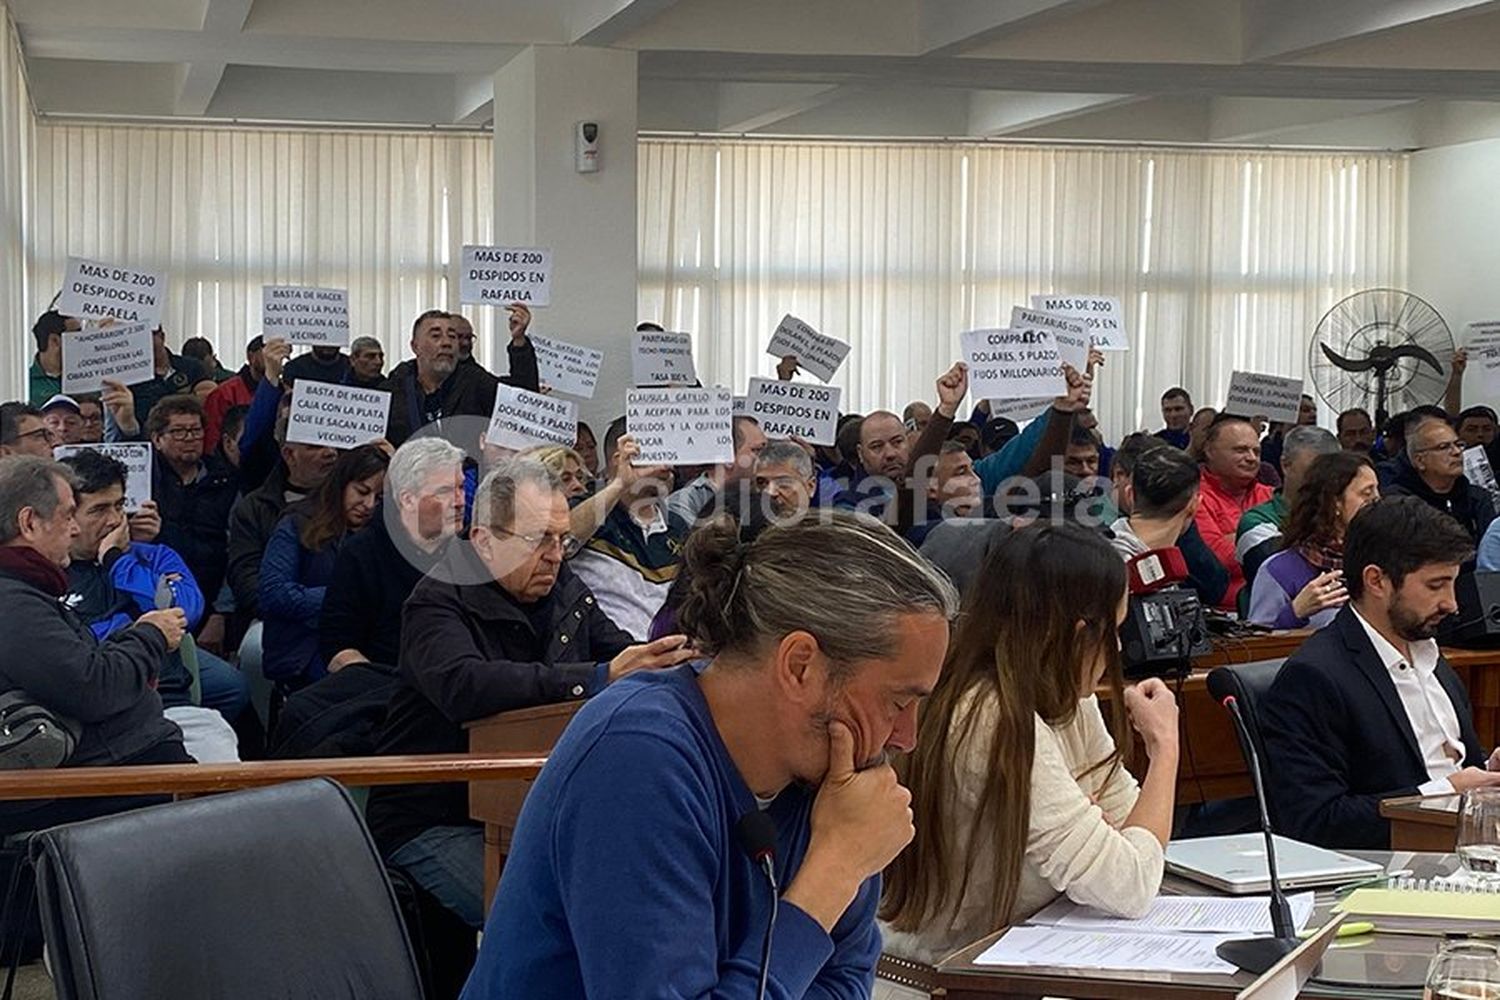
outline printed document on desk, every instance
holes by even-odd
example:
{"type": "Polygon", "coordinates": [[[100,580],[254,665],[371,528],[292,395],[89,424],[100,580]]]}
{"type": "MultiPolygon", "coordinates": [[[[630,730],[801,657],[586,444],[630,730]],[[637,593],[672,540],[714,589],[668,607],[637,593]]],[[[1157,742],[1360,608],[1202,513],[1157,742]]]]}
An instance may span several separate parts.
{"type": "Polygon", "coordinates": [[[1135,933],[1078,930],[1056,927],[1022,926],[1010,930],[974,960],[977,966],[1042,967],[1133,972],[1231,974],[1238,970],[1215,955],[1216,946],[1234,935],[1135,933]]]}
{"type": "MultiPolygon", "coordinates": [[[[1268,897],[1159,896],[1144,916],[1134,920],[1119,917],[1061,898],[1030,918],[1028,924],[1054,926],[1065,929],[1160,934],[1201,933],[1239,935],[1270,935],[1272,931],[1268,897]]],[[[1289,896],[1288,900],[1296,930],[1301,931],[1310,920],[1314,909],[1314,893],[1307,892],[1289,896]]]]}

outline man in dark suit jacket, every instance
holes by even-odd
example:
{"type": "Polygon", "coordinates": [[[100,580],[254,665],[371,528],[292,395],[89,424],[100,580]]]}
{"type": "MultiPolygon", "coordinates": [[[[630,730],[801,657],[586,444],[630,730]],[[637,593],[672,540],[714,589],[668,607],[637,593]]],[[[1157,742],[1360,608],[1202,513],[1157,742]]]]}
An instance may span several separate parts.
{"type": "Polygon", "coordinates": [[[1390,826],[1379,814],[1379,801],[1394,796],[1444,793],[1500,783],[1500,753],[1488,759],[1473,724],[1471,704],[1462,683],[1441,655],[1434,637],[1441,622],[1457,610],[1453,583],[1474,549],[1463,527],[1415,497],[1396,497],[1377,502],[1355,517],[1345,539],[1344,574],[1350,600],[1330,626],[1314,634],[1284,665],[1258,712],[1266,751],[1269,795],[1280,833],[1334,849],[1388,849],[1390,826]]]}

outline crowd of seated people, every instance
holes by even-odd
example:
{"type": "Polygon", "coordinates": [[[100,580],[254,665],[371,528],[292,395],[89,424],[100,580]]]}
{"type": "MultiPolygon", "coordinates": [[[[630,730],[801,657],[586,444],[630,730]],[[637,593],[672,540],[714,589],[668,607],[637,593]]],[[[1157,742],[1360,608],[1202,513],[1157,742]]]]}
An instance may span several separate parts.
{"type": "MultiPolygon", "coordinates": [[[[1463,449],[1496,447],[1496,416],[1485,407],[1419,407],[1378,427],[1365,409],[1349,408],[1325,431],[1310,398],[1291,424],[1195,405],[1181,386],[1161,395],[1162,427],[1108,438],[1093,412],[1098,353],[1022,426],[970,400],[966,365],[936,375],[931,398],[840,417],[833,444],[770,437],[752,417],[732,418],[730,461],[710,467],[644,466],[624,416],[577,428],[576,441],[511,452],[483,439],[499,383],[544,392],[525,307],[508,309],[505,374],[485,370],[464,317],[429,309],[412,323],[409,359],[390,369],[373,337],[295,355],[285,340],[254,337],[232,371],[202,337],[174,352],[157,329],[152,379],[86,396],[61,393],[61,340],[79,324],[53,312],[37,320],[28,400],[0,404],[0,601],[8,609],[0,681],[34,699],[78,734],[65,766],[232,761],[265,755],[462,753],[466,723],[513,708],[583,703],[532,795],[480,953],[472,995],[576,995],[647,974],[666,992],[710,993],[754,974],[760,944],[743,917],[760,885],[723,824],[758,806],[777,819],[786,871],[775,975],[793,996],[817,983],[828,996],[868,996],[880,950],[926,963],[1065,896],[1129,917],[1156,896],[1173,819],[1178,729],[1176,699],[1159,681],[1124,687],[1117,639],[1132,559],[1175,548],[1202,603],[1270,627],[1318,629],[1282,673],[1266,706],[1268,765],[1308,794],[1272,796],[1284,832],[1339,848],[1388,843],[1377,800],[1412,790],[1493,784],[1466,695],[1432,640],[1464,569],[1500,569],[1500,533],[1490,492],[1465,474],[1463,449]],[[390,391],[386,438],[344,450],[292,441],[289,390],[302,379],[390,391]],[[127,471],[103,443],[151,443],[150,501],[127,510],[127,471]],[[575,897],[648,880],[655,886],[598,920],[575,897]],[[1138,738],[1150,765],[1137,781],[1124,767],[1138,738]],[[252,680],[271,687],[269,713],[251,707],[252,680]],[[1356,670],[1392,697],[1374,697],[1350,681],[1356,670]],[[237,653],[257,649],[252,679],[237,653]]],[[[381,853],[464,926],[482,928],[483,839],[460,784],[376,789],[366,812],[381,853]]],[[[135,797],[0,807],[0,833],[137,806],[135,797]]]]}

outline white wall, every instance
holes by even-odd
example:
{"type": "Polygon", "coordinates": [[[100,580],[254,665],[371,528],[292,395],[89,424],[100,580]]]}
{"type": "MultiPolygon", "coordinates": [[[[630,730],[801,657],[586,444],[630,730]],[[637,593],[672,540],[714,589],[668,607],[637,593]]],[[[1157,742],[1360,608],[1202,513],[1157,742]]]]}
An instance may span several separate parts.
{"type": "MultiPolygon", "coordinates": [[[[1430,302],[1446,320],[1457,344],[1463,344],[1467,322],[1500,318],[1500,138],[1421,151],[1411,158],[1409,197],[1409,260],[1410,290],[1430,302]]],[[[1472,378],[1466,384],[1466,401],[1480,402],[1472,378]]],[[[1493,406],[1498,400],[1484,399],[1493,406]]]]}

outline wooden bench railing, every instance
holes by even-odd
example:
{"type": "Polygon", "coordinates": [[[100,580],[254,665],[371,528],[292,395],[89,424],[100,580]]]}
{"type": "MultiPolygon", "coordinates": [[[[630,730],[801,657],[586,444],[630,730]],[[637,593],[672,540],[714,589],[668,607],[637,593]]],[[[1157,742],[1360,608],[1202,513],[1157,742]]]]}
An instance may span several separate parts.
{"type": "Polygon", "coordinates": [[[534,779],[546,761],[546,755],[522,754],[453,754],[277,760],[222,764],[179,764],[0,771],[0,801],[159,794],[198,795],[271,785],[316,777],[328,777],[350,787],[404,784],[534,779]]]}

